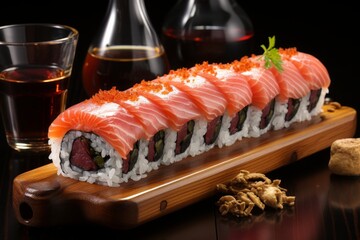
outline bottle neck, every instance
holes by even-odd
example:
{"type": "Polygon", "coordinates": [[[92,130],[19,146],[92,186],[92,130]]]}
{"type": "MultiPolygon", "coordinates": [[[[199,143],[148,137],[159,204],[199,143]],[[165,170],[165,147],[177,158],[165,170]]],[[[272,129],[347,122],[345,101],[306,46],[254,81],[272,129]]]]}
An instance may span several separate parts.
{"type": "Polygon", "coordinates": [[[222,10],[225,11],[230,11],[235,7],[237,7],[237,3],[233,0],[180,0],[181,3],[178,4],[184,4],[186,5],[188,9],[196,9],[197,11],[201,10],[211,12],[217,12],[222,10]]]}
{"type": "Polygon", "coordinates": [[[144,2],[144,0],[110,0],[107,11],[97,37],[94,42],[94,44],[105,46],[124,45],[157,47],[162,48],[162,46],[159,41],[156,33],[148,17],[144,2]]]}
{"type": "MultiPolygon", "coordinates": [[[[195,31],[202,35],[206,32],[215,31],[224,33],[228,39],[244,39],[251,37],[253,34],[253,26],[251,21],[245,11],[233,0],[179,0],[177,3],[169,13],[165,19],[162,29],[165,34],[176,35],[178,36],[194,35],[195,31]]],[[[213,37],[217,38],[214,34],[213,37]]]]}
{"type": "Polygon", "coordinates": [[[142,23],[143,24],[150,24],[144,2],[144,0],[110,0],[108,7],[106,16],[110,16],[111,20],[116,21],[125,21],[130,24],[134,21],[136,21],[136,24],[142,23]]]}

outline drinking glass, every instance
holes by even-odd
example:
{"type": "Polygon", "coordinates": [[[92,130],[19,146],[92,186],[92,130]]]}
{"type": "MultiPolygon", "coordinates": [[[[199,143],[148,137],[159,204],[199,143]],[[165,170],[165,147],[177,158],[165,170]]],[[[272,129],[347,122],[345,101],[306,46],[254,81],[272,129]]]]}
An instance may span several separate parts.
{"type": "Polygon", "coordinates": [[[5,133],[8,144],[14,149],[20,151],[49,151],[48,136],[48,128],[51,123],[66,107],[67,95],[71,73],[79,35],[77,30],[69,26],[37,23],[39,24],[20,24],[8,25],[0,27],[0,104],[5,133]]]}

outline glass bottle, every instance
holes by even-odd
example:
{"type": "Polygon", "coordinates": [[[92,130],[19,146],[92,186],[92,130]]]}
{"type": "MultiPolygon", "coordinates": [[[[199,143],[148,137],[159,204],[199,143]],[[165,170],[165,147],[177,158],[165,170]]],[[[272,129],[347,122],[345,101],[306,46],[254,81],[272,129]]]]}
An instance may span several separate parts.
{"type": "Polygon", "coordinates": [[[131,87],[142,80],[151,80],[170,71],[169,63],[162,44],[160,42],[158,37],[149,20],[143,0],[110,0],[106,14],[100,29],[90,45],[88,51],[82,70],[82,78],[85,91],[90,96],[102,89],[109,89],[115,86],[120,90],[124,90],[131,87]]]}
{"type": "Polygon", "coordinates": [[[190,67],[196,64],[205,61],[217,63],[226,63],[253,53],[253,37],[254,33],[253,24],[246,13],[235,0],[179,0],[166,16],[162,28],[162,40],[169,59],[171,68],[190,67]]]}

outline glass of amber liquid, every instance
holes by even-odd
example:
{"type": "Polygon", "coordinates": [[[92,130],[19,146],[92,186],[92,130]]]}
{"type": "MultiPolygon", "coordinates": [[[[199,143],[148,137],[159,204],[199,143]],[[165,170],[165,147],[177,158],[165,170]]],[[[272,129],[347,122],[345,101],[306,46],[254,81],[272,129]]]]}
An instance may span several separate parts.
{"type": "Polygon", "coordinates": [[[100,89],[105,90],[115,87],[119,90],[125,90],[144,80],[152,80],[161,75],[169,72],[170,68],[165,51],[148,17],[144,2],[143,0],[110,0],[107,11],[98,31],[88,49],[82,71],[82,79],[84,89],[89,97],[98,92],[100,89]]]}
{"type": "Polygon", "coordinates": [[[8,144],[14,149],[20,151],[30,151],[37,152],[49,150],[48,127],[58,114],[64,110],[66,106],[67,94],[78,38],[78,31],[72,27],[60,25],[48,24],[14,24],[0,27],[0,105],[2,116],[2,120],[8,144]]]}

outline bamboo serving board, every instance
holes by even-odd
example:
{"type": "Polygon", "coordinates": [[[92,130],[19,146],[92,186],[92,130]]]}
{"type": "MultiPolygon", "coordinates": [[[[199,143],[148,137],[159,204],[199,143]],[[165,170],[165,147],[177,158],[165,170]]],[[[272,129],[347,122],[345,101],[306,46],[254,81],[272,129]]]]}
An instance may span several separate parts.
{"type": "Polygon", "coordinates": [[[289,128],[269,132],[258,138],[243,139],[228,147],[216,148],[193,158],[188,158],[168,166],[162,166],[157,170],[150,172],[147,177],[137,181],[131,181],[124,183],[119,187],[109,187],[77,181],[66,177],[58,176],[56,168],[51,164],[26,172],[16,177],[13,184],[13,205],[16,217],[20,223],[31,226],[49,226],[87,222],[123,229],[132,228],[151,220],[162,216],[213,195],[216,189],[216,184],[225,182],[233,178],[241,169],[265,173],[303,158],[330,146],[334,140],[354,136],[356,128],[356,110],[345,106],[336,109],[331,105],[325,105],[321,114],[310,121],[293,124],[289,128]]]}

